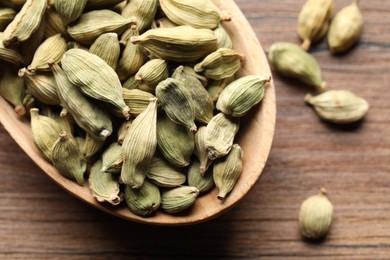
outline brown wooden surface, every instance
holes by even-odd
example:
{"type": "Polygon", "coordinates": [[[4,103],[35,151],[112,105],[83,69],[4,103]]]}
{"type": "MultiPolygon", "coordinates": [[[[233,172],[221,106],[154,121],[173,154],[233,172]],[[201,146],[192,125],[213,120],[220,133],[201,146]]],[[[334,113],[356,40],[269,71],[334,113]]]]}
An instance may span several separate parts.
{"type": "MultiPolygon", "coordinates": [[[[0,126],[0,258],[25,258],[120,259],[176,258],[241,259],[390,259],[390,96],[389,92],[390,78],[390,0],[362,0],[361,5],[365,23],[363,36],[358,46],[345,56],[335,57],[329,54],[325,41],[314,47],[312,52],[318,60],[330,89],[348,89],[366,98],[372,106],[363,123],[354,127],[344,128],[332,126],[319,120],[311,109],[303,104],[303,97],[311,89],[301,86],[298,82],[284,80],[274,74],[277,97],[277,125],[272,151],[261,179],[241,203],[228,212],[214,220],[193,226],[179,227],[160,227],[138,224],[116,218],[97,210],[74,198],[53,183],[23,152],[0,126]],[[329,236],[321,243],[309,243],[301,239],[298,232],[297,217],[299,206],[303,199],[317,192],[320,187],[326,187],[335,208],[334,223],[329,236]]],[[[296,33],[296,18],[304,0],[237,0],[236,2],[248,19],[265,50],[275,41],[299,42],[296,33]]],[[[335,0],[337,10],[350,2],[346,0],[335,0]]]]}

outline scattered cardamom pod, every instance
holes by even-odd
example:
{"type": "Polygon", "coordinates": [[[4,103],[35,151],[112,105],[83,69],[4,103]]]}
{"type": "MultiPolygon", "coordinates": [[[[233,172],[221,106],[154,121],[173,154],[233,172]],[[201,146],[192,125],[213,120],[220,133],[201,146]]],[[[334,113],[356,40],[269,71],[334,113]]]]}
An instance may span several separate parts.
{"type": "Polygon", "coordinates": [[[10,8],[6,8],[0,7],[0,30],[1,32],[11,23],[14,18],[16,14],[16,12],[14,9],[10,8]]]}
{"type": "Polygon", "coordinates": [[[359,0],[354,0],[351,4],[345,7],[337,13],[332,21],[329,29],[328,38],[328,43],[330,50],[334,53],[341,53],[346,51],[352,47],[356,43],[360,37],[362,33],[363,23],[363,19],[362,15],[358,6],[359,0]]]}
{"type": "Polygon", "coordinates": [[[322,81],[321,76],[321,71],[318,63],[314,57],[310,54],[304,51],[301,47],[297,45],[292,43],[282,42],[278,42],[273,44],[270,49],[269,54],[269,59],[275,69],[282,75],[287,77],[294,78],[306,84],[314,87],[320,91],[324,91],[326,87],[326,83],[322,81]]]}
{"type": "Polygon", "coordinates": [[[189,186],[183,186],[175,188],[168,190],[162,191],[161,200],[161,208],[165,211],[169,213],[177,213],[185,210],[193,205],[199,193],[199,191],[197,188],[189,186]]]}
{"type": "Polygon", "coordinates": [[[308,50],[313,42],[320,40],[326,33],[329,27],[329,25],[334,13],[334,0],[307,0],[300,12],[298,19],[298,34],[301,38],[303,40],[302,47],[304,50],[308,50]]]}
{"type": "Polygon", "coordinates": [[[142,32],[150,26],[156,14],[159,1],[157,0],[130,0],[123,9],[121,13],[123,17],[130,18],[134,19],[135,22],[139,31],[142,32]]]}
{"type": "Polygon", "coordinates": [[[333,123],[340,124],[346,124],[355,122],[362,119],[367,113],[369,108],[368,102],[364,99],[347,90],[330,90],[314,97],[308,93],[305,98],[305,102],[313,106],[319,117],[326,121],[333,123]]]}
{"type": "Polygon", "coordinates": [[[89,52],[98,56],[106,62],[109,66],[115,70],[117,70],[116,69],[120,54],[120,44],[118,39],[118,35],[115,33],[104,33],[106,34],[101,34],[89,48],[89,52]]]}
{"type": "Polygon", "coordinates": [[[243,165],[242,161],[243,153],[242,149],[238,144],[234,144],[231,149],[228,155],[215,161],[213,168],[213,177],[215,184],[219,191],[218,195],[218,199],[223,200],[226,196],[234,187],[237,181],[241,174],[243,165]]]}
{"type": "Polygon", "coordinates": [[[115,142],[106,148],[102,155],[102,165],[101,170],[102,172],[113,173],[121,173],[122,163],[123,165],[122,147],[119,143],[115,142]]]}
{"type": "Polygon", "coordinates": [[[231,77],[220,80],[212,80],[208,83],[207,88],[207,90],[209,94],[212,98],[214,103],[217,102],[218,99],[220,94],[227,85],[234,81],[234,77],[233,76],[231,77]]]}
{"type": "Polygon", "coordinates": [[[152,160],[147,176],[153,183],[160,187],[170,188],[177,187],[185,183],[186,177],[178,168],[172,165],[161,156],[159,155],[155,155],[152,160]]]}
{"type": "Polygon", "coordinates": [[[122,124],[119,128],[117,134],[117,142],[122,145],[128,129],[130,126],[132,122],[132,120],[128,120],[130,121],[127,121],[123,123],[122,124]]]}
{"type": "Polygon", "coordinates": [[[302,202],[299,214],[299,222],[300,232],[305,238],[312,239],[321,239],[326,235],[330,228],[332,223],[333,213],[333,205],[326,196],[326,191],[323,187],[318,195],[311,196],[302,202]]]}
{"type": "Polygon", "coordinates": [[[167,62],[165,60],[157,59],[152,59],[141,66],[135,76],[135,78],[138,82],[139,88],[144,91],[152,93],[155,93],[155,89],[159,82],[163,81],[169,77],[168,66],[167,62]]]}
{"type": "Polygon", "coordinates": [[[201,174],[200,169],[200,162],[196,159],[191,162],[191,163],[188,169],[187,178],[188,176],[188,185],[191,186],[196,187],[199,191],[200,193],[205,192],[211,189],[215,186],[213,176],[212,170],[211,169],[207,171],[203,174],[201,174]]]}

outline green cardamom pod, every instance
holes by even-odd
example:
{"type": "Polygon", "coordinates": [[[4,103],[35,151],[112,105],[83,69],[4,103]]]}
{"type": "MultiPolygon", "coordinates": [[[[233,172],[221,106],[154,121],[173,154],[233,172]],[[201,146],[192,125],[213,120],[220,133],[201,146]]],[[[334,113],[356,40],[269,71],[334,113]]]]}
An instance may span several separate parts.
{"type": "Polygon", "coordinates": [[[156,127],[157,115],[157,98],[152,98],[149,105],[146,110],[139,115],[132,123],[127,131],[126,136],[122,144],[123,150],[123,164],[121,172],[121,179],[124,184],[129,185],[132,189],[137,189],[141,187],[149,170],[150,164],[157,147],[157,131],[156,127]]]}
{"type": "Polygon", "coordinates": [[[206,128],[206,141],[205,145],[208,156],[210,160],[214,160],[227,154],[228,154],[232,147],[235,136],[239,129],[240,122],[238,118],[227,116],[222,113],[219,113],[213,117],[213,118],[209,123],[206,128]]]}
{"type": "Polygon", "coordinates": [[[124,8],[121,13],[123,17],[130,18],[134,19],[137,26],[137,29],[141,32],[148,28],[151,24],[156,14],[159,1],[157,0],[130,0],[124,8]]]}
{"type": "Polygon", "coordinates": [[[101,171],[102,162],[103,161],[99,160],[95,162],[90,171],[88,181],[93,197],[95,197],[97,201],[102,202],[107,202],[113,205],[117,205],[121,202],[122,198],[120,196],[120,187],[118,182],[113,178],[112,174],[105,172],[101,171]]]}
{"type": "Polygon", "coordinates": [[[52,162],[54,166],[60,173],[62,175],[70,179],[76,180],[78,184],[82,185],[84,182],[84,174],[86,170],[86,163],[82,157],[80,151],[78,144],[74,138],[74,137],[68,134],[64,131],[59,133],[59,137],[53,145],[51,155],[52,162]]]}
{"type": "Polygon", "coordinates": [[[160,192],[157,186],[147,180],[145,180],[144,184],[138,189],[133,189],[129,186],[126,185],[125,190],[125,200],[130,210],[134,213],[138,215],[146,217],[150,215],[158,209],[161,203],[161,197],[160,192]]]}
{"type": "Polygon", "coordinates": [[[303,40],[302,47],[305,50],[309,50],[311,43],[320,40],[326,33],[329,27],[329,25],[334,13],[334,0],[307,0],[300,12],[298,19],[298,34],[301,38],[303,40]]]}
{"type": "Polygon", "coordinates": [[[122,87],[130,90],[133,89],[139,89],[139,84],[138,84],[139,82],[135,79],[135,75],[133,76],[132,76],[125,81],[122,86],[124,86],[122,87]]]}
{"type": "Polygon", "coordinates": [[[61,132],[61,127],[56,121],[51,118],[45,116],[39,115],[39,109],[35,108],[30,110],[31,120],[31,128],[33,141],[43,155],[47,160],[51,161],[52,151],[54,143],[57,141],[59,133],[61,132]]]}
{"type": "Polygon", "coordinates": [[[199,192],[197,188],[189,186],[183,186],[163,191],[161,197],[161,208],[165,211],[172,214],[180,212],[190,207],[194,204],[199,192]]]}
{"type": "Polygon", "coordinates": [[[128,120],[130,121],[127,121],[123,123],[122,124],[119,128],[117,134],[117,142],[122,145],[128,129],[130,126],[132,122],[132,120],[128,120]]]}
{"type": "Polygon", "coordinates": [[[212,97],[213,101],[213,102],[217,102],[218,99],[220,94],[227,85],[231,83],[235,80],[234,76],[220,80],[212,80],[208,83],[207,88],[207,90],[210,96],[212,97]]]}
{"type": "Polygon", "coordinates": [[[177,187],[185,183],[186,177],[178,168],[172,165],[161,156],[155,155],[152,160],[147,176],[153,183],[160,187],[170,188],[177,187]]]}
{"type": "Polygon", "coordinates": [[[139,83],[139,89],[143,90],[147,92],[154,93],[155,89],[159,82],[163,81],[169,77],[168,66],[167,62],[165,60],[157,59],[152,59],[144,64],[138,71],[135,76],[135,78],[139,83]]]}
{"type": "Polygon", "coordinates": [[[45,35],[47,39],[48,38],[54,35],[59,34],[63,35],[63,36],[67,35],[67,30],[60,16],[57,11],[53,8],[48,8],[46,14],[46,21],[47,23],[46,27],[46,31],[45,35]]]}
{"type": "Polygon", "coordinates": [[[68,34],[75,40],[83,44],[89,45],[93,43],[102,33],[113,32],[120,34],[132,23],[134,23],[133,18],[126,18],[110,10],[95,10],[82,14],[78,20],[77,23],[69,27],[68,28],[68,34]]]}
{"type": "Polygon", "coordinates": [[[38,28],[45,13],[47,6],[47,0],[27,0],[26,2],[10,24],[5,28],[4,33],[4,37],[3,42],[4,46],[8,46],[15,43],[19,42],[23,42],[30,38],[30,37],[38,28]]]}
{"type": "Polygon", "coordinates": [[[187,89],[183,86],[181,82],[173,78],[169,78],[161,82],[160,82],[156,88],[156,96],[160,104],[167,114],[170,119],[176,123],[180,124],[187,127],[191,132],[197,132],[197,127],[194,122],[195,118],[195,114],[193,104],[191,99],[191,95],[187,89]]]}
{"type": "Polygon", "coordinates": [[[102,172],[113,173],[120,173],[123,164],[122,147],[119,143],[115,142],[106,148],[102,155],[102,165],[101,170],[102,172]]]}
{"type": "Polygon", "coordinates": [[[127,89],[123,88],[122,92],[125,103],[129,106],[132,116],[137,116],[143,112],[147,107],[151,98],[156,97],[152,94],[138,89],[127,89]]]}
{"type": "Polygon", "coordinates": [[[0,7],[0,31],[2,32],[12,21],[15,18],[16,12],[14,9],[10,8],[4,8],[0,7]]]}
{"type": "Polygon", "coordinates": [[[217,49],[217,40],[213,32],[208,29],[196,29],[189,26],[179,26],[172,28],[158,28],[149,30],[139,36],[134,36],[130,38],[133,43],[142,45],[148,52],[157,57],[164,60],[180,62],[193,62],[203,58],[217,49]]]}
{"type": "Polygon", "coordinates": [[[90,47],[89,52],[98,56],[106,62],[109,66],[115,70],[117,70],[116,69],[120,54],[120,44],[118,39],[118,35],[115,33],[106,33],[101,35],[100,35],[90,47]]]}
{"type": "Polygon", "coordinates": [[[266,77],[254,75],[248,75],[240,78],[234,81],[224,88],[221,92],[219,96],[218,100],[216,104],[216,108],[225,114],[234,116],[235,117],[241,117],[245,115],[251,108],[257,104],[263,99],[265,92],[265,87],[266,83],[270,82],[271,77],[266,77]]]}
{"type": "Polygon", "coordinates": [[[191,162],[191,163],[188,169],[188,174],[187,172],[188,180],[188,185],[191,186],[196,187],[199,191],[200,193],[205,192],[211,189],[215,186],[213,178],[213,174],[211,170],[211,169],[207,171],[203,174],[201,174],[200,169],[200,162],[196,159],[191,162]]]}
{"type": "Polygon", "coordinates": [[[65,25],[67,25],[77,20],[81,15],[82,14],[88,0],[55,0],[54,5],[55,8],[65,25]]]}
{"type": "Polygon", "coordinates": [[[305,238],[312,239],[321,239],[326,235],[330,228],[332,223],[333,213],[333,205],[326,196],[326,191],[323,187],[318,195],[311,196],[304,200],[300,207],[299,218],[299,224],[300,232],[305,238]]]}
{"type": "Polygon", "coordinates": [[[306,95],[305,100],[308,104],[312,105],[320,118],[324,120],[332,123],[341,124],[346,124],[355,122],[360,120],[367,114],[369,107],[368,102],[364,99],[347,90],[330,90],[314,97],[309,94],[306,95]]]}
{"type": "Polygon", "coordinates": [[[241,60],[243,57],[238,51],[231,49],[221,48],[205,57],[203,61],[195,65],[194,70],[198,73],[203,73],[207,77],[216,80],[227,78],[232,76],[240,69],[241,65],[241,60]]]}
{"type": "Polygon", "coordinates": [[[214,105],[213,101],[207,90],[204,87],[201,82],[196,75],[195,71],[190,67],[180,66],[173,72],[172,78],[179,80],[183,84],[185,88],[187,88],[191,95],[195,114],[195,120],[202,123],[206,124],[213,118],[214,105]]]}
{"type": "Polygon", "coordinates": [[[23,58],[20,54],[17,49],[18,48],[13,46],[11,47],[5,47],[3,43],[4,36],[4,32],[0,32],[0,60],[3,60],[16,65],[20,65],[24,63],[24,59],[23,58]]]}
{"type": "Polygon", "coordinates": [[[195,148],[194,153],[200,162],[199,171],[202,176],[206,173],[209,167],[213,161],[209,159],[208,154],[206,147],[206,137],[207,139],[206,130],[206,126],[201,126],[195,134],[195,148]]]}
{"type": "Polygon", "coordinates": [[[189,165],[190,159],[195,147],[194,138],[194,134],[189,131],[186,127],[181,125],[174,122],[168,117],[164,111],[160,111],[158,114],[157,123],[157,137],[158,145],[159,149],[165,158],[172,164],[178,167],[184,167],[189,165]]]}
{"type": "Polygon", "coordinates": [[[81,152],[83,156],[86,160],[90,160],[95,154],[97,154],[104,145],[105,144],[105,140],[102,140],[102,138],[98,138],[93,135],[91,135],[88,133],[86,133],[84,144],[81,148],[81,152]]]}
{"type": "Polygon", "coordinates": [[[191,26],[195,28],[200,28],[215,29],[218,25],[220,21],[220,14],[218,8],[214,5],[212,1],[208,0],[199,0],[195,1],[187,0],[160,0],[160,5],[163,11],[170,20],[177,24],[182,25],[187,25],[191,26]]]}
{"type": "Polygon", "coordinates": [[[11,67],[9,68],[2,66],[3,73],[0,78],[0,95],[9,102],[15,107],[15,112],[21,117],[26,114],[26,110],[23,104],[23,100],[26,94],[24,80],[17,76],[17,71],[11,67]]]}
{"type": "Polygon", "coordinates": [[[328,44],[331,52],[335,53],[339,53],[344,52],[351,48],[358,40],[362,34],[363,22],[363,18],[358,6],[359,0],[353,0],[353,2],[338,12],[332,21],[329,29],[328,40],[328,44]]]}
{"type": "Polygon", "coordinates": [[[223,200],[226,196],[234,187],[241,174],[243,166],[242,163],[243,152],[241,148],[238,144],[234,144],[231,150],[228,155],[215,161],[213,171],[213,177],[215,184],[219,191],[218,195],[218,199],[223,200]]]}
{"type": "Polygon", "coordinates": [[[214,33],[217,39],[218,48],[226,48],[231,49],[233,48],[233,44],[231,39],[229,35],[221,24],[220,23],[216,29],[214,29],[214,33]]]}
{"type": "Polygon", "coordinates": [[[318,63],[314,57],[310,54],[304,51],[301,47],[296,45],[292,43],[283,42],[279,42],[272,45],[270,49],[269,55],[269,59],[275,69],[282,75],[287,77],[294,78],[306,84],[314,87],[321,91],[325,90],[327,84],[321,80],[321,71],[318,63]]]}
{"type": "Polygon", "coordinates": [[[61,63],[62,63],[62,67],[69,79],[74,85],[79,86],[81,91],[85,94],[91,97],[113,105],[117,109],[123,112],[123,115],[127,120],[130,116],[130,109],[125,103],[122,96],[122,85],[116,73],[106,62],[96,55],[80,49],[71,49],[66,52],[63,57],[61,63]]]}

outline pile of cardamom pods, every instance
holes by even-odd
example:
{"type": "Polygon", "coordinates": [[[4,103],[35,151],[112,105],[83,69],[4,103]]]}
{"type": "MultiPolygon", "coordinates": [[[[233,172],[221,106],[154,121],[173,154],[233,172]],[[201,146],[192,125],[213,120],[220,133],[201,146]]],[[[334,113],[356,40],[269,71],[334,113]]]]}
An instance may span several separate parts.
{"type": "Polygon", "coordinates": [[[183,211],[192,205],[199,194],[217,186],[218,196],[222,201],[233,188],[241,174],[243,150],[234,141],[239,128],[240,118],[261,101],[271,76],[250,75],[237,79],[233,77],[240,68],[243,56],[232,48],[232,42],[221,23],[226,16],[209,0],[130,0],[0,0],[0,94],[13,105],[20,116],[30,117],[33,140],[45,158],[55,166],[62,175],[83,185],[86,177],[93,196],[99,201],[118,205],[124,199],[132,212],[142,216],[148,216],[161,207],[165,212],[172,213],[183,211]]]}
{"type": "Polygon", "coordinates": [[[360,120],[367,114],[369,107],[368,102],[364,99],[347,90],[326,90],[326,84],[322,79],[320,67],[315,58],[307,52],[313,43],[320,41],[328,32],[328,45],[331,52],[337,54],[345,52],[351,49],[357,42],[361,36],[363,24],[363,18],[358,6],[360,0],[355,0],[349,5],[343,8],[334,16],[335,9],[334,0],[307,0],[300,12],[298,19],[298,34],[303,41],[301,46],[292,43],[284,42],[278,42],[273,44],[269,51],[269,59],[275,70],[284,76],[296,79],[307,85],[312,86],[322,93],[316,96],[309,94],[306,95],[305,102],[313,106],[319,117],[325,121],[337,124],[348,124],[356,122],[360,120]]]}

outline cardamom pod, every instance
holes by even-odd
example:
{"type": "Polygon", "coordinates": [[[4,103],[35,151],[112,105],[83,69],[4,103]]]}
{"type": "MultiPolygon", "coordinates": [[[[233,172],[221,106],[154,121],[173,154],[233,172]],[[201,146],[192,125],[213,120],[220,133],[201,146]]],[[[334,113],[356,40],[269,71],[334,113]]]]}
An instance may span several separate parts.
{"type": "Polygon", "coordinates": [[[125,81],[122,86],[124,86],[122,87],[130,90],[133,89],[139,89],[139,84],[138,84],[139,82],[135,79],[135,75],[133,76],[132,76],[125,81]]]}
{"type": "Polygon", "coordinates": [[[4,8],[0,7],[0,31],[2,32],[12,21],[15,18],[16,12],[14,9],[10,8],[4,8]]]}
{"type": "Polygon", "coordinates": [[[172,214],[180,212],[190,207],[194,204],[199,192],[197,188],[189,186],[183,186],[175,188],[168,190],[162,191],[161,200],[161,208],[165,211],[172,214]]]}
{"type": "Polygon", "coordinates": [[[135,19],[134,20],[137,26],[137,29],[141,32],[148,28],[151,24],[156,14],[159,0],[130,0],[124,8],[121,13],[123,17],[135,19]]]}
{"type": "Polygon", "coordinates": [[[143,112],[147,107],[151,98],[156,97],[152,94],[138,89],[127,89],[123,88],[122,93],[123,91],[123,98],[125,102],[129,107],[132,115],[137,116],[143,112]]]}
{"type": "Polygon", "coordinates": [[[51,161],[52,152],[53,144],[58,140],[58,136],[61,131],[60,125],[53,119],[46,116],[39,115],[39,109],[35,108],[30,109],[31,121],[31,125],[32,137],[33,141],[43,155],[47,160],[51,161]]]}
{"type": "Polygon", "coordinates": [[[102,138],[98,138],[93,135],[86,133],[84,144],[81,148],[81,152],[83,156],[86,160],[90,160],[96,153],[98,153],[105,143],[105,140],[102,140],[102,138]]]}
{"type": "Polygon", "coordinates": [[[81,15],[82,14],[88,0],[55,0],[54,5],[55,8],[65,25],[67,25],[77,20],[81,15]]]}
{"type": "Polygon", "coordinates": [[[333,15],[334,13],[334,0],[307,0],[300,12],[298,19],[298,34],[301,38],[303,40],[302,47],[305,50],[309,50],[311,43],[321,39],[326,33],[333,15]]]}
{"type": "Polygon", "coordinates": [[[217,49],[217,40],[213,32],[208,29],[196,29],[189,26],[179,26],[172,28],[158,28],[149,30],[139,36],[134,36],[129,39],[134,43],[143,46],[148,52],[157,57],[164,60],[180,62],[193,62],[203,58],[217,49]]]}
{"type": "Polygon", "coordinates": [[[47,6],[47,0],[27,0],[26,2],[10,24],[5,28],[4,33],[4,37],[3,42],[4,46],[8,46],[15,43],[19,42],[23,42],[30,38],[30,37],[38,28],[45,13],[47,6]]]}
{"type": "Polygon", "coordinates": [[[60,115],[62,114],[55,111],[49,106],[44,106],[41,112],[42,114],[49,117],[55,121],[56,121],[59,126],[61,131],[65,131],[67,133],[71,135],[74,133],[74,128],[73,126],[74,122],[72,117],[68,115],[60,115]]]}
{"type": "Polygon", "coordinates": [[[158,114],[157,123],[157,137],[158,145],[159,149],[165,158],[172,164],[178,167],[184,167],[189,165],[190,159],[195,147],[194,140],[194,134],[190,132],[187,128],[174,122],[168,117],[164,111],[160,111],[158,114]]]}
{"type": "Polygon", "coordinates": [[[46,32],[45,34],[46,38],[58,34],[60,34],[64,36],[67,35],[67,30],[60,16],[57,11],[53,8],[48,8],[46,14],[46,21],[47,23],[46,28],[46,32]]]}
{"type": "Polygon", "coordinates": [[[160,104],[167,114],[170,119],[176,123],[180,124],[187,127],[191,132],[197,132],[197,127],[194,122],[195,118],[195,114],[193,104],[191,100],[191,95],[187,89],[183,86],[181,82],[177,80],[172,78],[168,78],[157,85],[156,90],[156,96],[160,104]]]}
{"type": "Polygon", "coordinates": [[[99,107],[94,104],[81,93],[78,88],[71,83],[62,69],[57,64],[53,64],[52,69],[57,85],[57,93],[63,107],[67,109],[73,117],[77,124],[88,133],[97,138],[106,139],[112,132],[112,125],[111,120],[107,113],[99,107]]]}
{"type": "Polygon", "coordinates": [[[224,48],[220,48],[206,57],[200,63],[196,64],[194,68],[195,72],[199,73],[203,73],[207,77],[216,80],[227,78],[232,76],[238,71],[241,66],[241,60],[243,57],[238,51],[231,49],[224,48]]]}
{"type": "Polygon", "coordinates": [[[369,108],[368,102],[364,99],[347,90],[330,90],[314,97],[309,94],[306,95],[305,100],[308,104],[312,105],[320,118],[324,120],[332,123],[341,124],[346,124],[355,122],[362,119],[367,113],[369,108]]]}
{"type": "Polygon", "coordinates": [[[209,159],[208,154],[206,147],[206,137],[207,139],[206,130],[206,126],[201,126],[195,134],[195,148],[194,153],[200,162],[199,171],[202,176],[206,173],[209,167],[213,161],[209,159]]]}
{"type": "Polygon", "coordinates": [[[184,66],[180,66],[173,72],[172,78],[179,80],[183,85],[189,91],[191,95],[195,114],[195,120],[202,123],[206,124],[213,118],[214,105],[213,101],[207,90],[204,87],[201,82],[196,75],[195,71],[190,67],[184,66]]]}
{"type": "Polygon", "coordinates": [[[243,166],[242,158],[243,154],[242,148],[238,144],[234,144],[231,150],[227,156],[219,159],[220,160],[215,161],[213,171],[213,177],[215,184],[219,191],[218,195],[218,199],[223,200],[226,196],[234,187],[241,174],[243,166]]]}
{"type": "Polygon", "coordinates": [[[351,4],[345,7],[338,12],[331,23],[329,30],[328,39],[328,44],[331,52],[336,53],[341,53],[346,51],[352,47],[356,43],[360,37],[362,33],[363,23],[363,18],[358,6],[359,0],[354,0],[351,4]]]}
{"type": "Polygon", "coordinates": [[[55,168],[59,171],[61,175],[70,179],[76,180],[78,184],[82,185],[84,182],[84,174],[86,170],[86,163],[82,157],[78,144],[74,138],[74,137],[70,135],[64,131],[59,133],[59,137],[53,145],[51,155],[52,162],[55,168]]]}
{"type": "Polygon", "coordinates": [[[263,99],[265,92],[265,87],[266,83],[270,82],[271,77],[266,77],[254,75],[248,75],[240,78],[234,81],[224,88],[221,92],[219,96],[218,100],[216,104],[216,108],[225,114],[234,116],[235,117],[241,117],[245,115],[251,108],[257,104],[263,99]]]}
{"type": "Polygon", "coordinates": [[[113,205],[117,205],[121,202],[120,191],[119,183],[113,178],[112,174],[101,171],[102,162],[103,161],[99,160],[95,162],[90,171],[88,181],[93,197],[95,197],[97,201],[102,202],[107,202],[113,205]]]}
{"type": "Polygon", "coordinates": [[[163,81],[169,77],[168,66],[167,62],[165,60],[157,59],[153,59],[143,64],[135,75],[135,79],[139,82],[138,84],[140,89],[147,92],[154,93],[155,89],[159,82],[163,81]]]}
{"type": "Polygon", "coordinates": [[[311,196],[304,200],[300,207],[299,218],[299,226],[301,235],[309,239],[321,239],[326,235],[330,228],[332,223],[333,213],[333,205],[326,196],[326,191],[323,187],[318,195],[311,196]]]}
{"type": "Polygon", "coordinates": [[[177,24],[182,25],[188,25],[197,28],[215,29],[218,25],[220,21],[220,14],[218,8],[214,5],[212,1],[208,0],[199,0],[195,1],[187,0],[160,0],[160,5],[163,11],[170,20],[177,24]]]}
{"type": "Polygon", "coordinates": [[[18,51],[16,47],[5,47],[3,43],[4,36],[4,32],[0,32],[0,60],[2,60],[6,61],[15,65],[20,65],[24,63],[24,59],[23,58],[18,51]]]}
{"type": "Polygon", "coordinates": [[[234,76],[220,80],[212,80],[209,82],[207,86],[207,90],[209,94],[212,97],[213,101],[213,102],[217,102],[218,99],[220,94],[226,86],[235,80],[234,76]]]}
{"type": "Polygon", "coordinates": [[[188,174],[187,172],[188,180],[188,185],[191,186],[196,187],[199,191],[200,193],[205,192],[211,189],[215,186],[213,178],[213,175],[211,170],[206,171],[204,174],[201,174],[200,169],[200,162],[196,159],[191,162],[191,163],[188,169],[188,174]]]}
{"type": "Polygon", "coordinates": [[[164,187],[169,188],[177,187],[185,183],[186,177],[180,170],[172,165],[162,157],[158,155],[155,155],[152,160],[147,176],[153,183],[160,187],[164,187]]]}
{"type": "Polygon", "coordinates": [[[216,29],[214,29],[214,33],[217,39],[218,48],[226,48],[231,49],[233,48],[233,44],[231,39],[229,35],[221,24],[220,23],[216,29]]]}
{"type": "Polygon", "coordinates": [[[220,114],[215,115],[209,123],[206,128],[206,138],[205,145],[208,156],[210,160],[214,160],[227,154],[228,154],[232,147],[235,136],[239,129],[239,118],[236,118],[225,115],[222,113],[218,113],[220,114]]]}
{"type": "Polygon", "coordinates": [[[121,179],[123,183],[130,186],[130,188],[137,189],[141,187],[149,170],[150,164],[157,146],[157,131],[156,127],[157,115],[157,98],[152,98],[146,110],[143,112],[133,121],[128,130],[122,145],[123,149],[123,164],[121,172],[121,179]]]}
{"type": "Polygon", "coordinates": [[[77,23],[69,27],[68,28],[68,34],[75,40],[83,44],[89,45],[93,43],[102,33],[113,32],[120,34],[132,23],[134,23],[133,18],[126,18],[110,10],[95,10],[82,14],[78,20],[77,23]]]}
{"type": "Polygon", "coordinates": [[[114,142],[106,148],[102,155],[102,165],[101,170],[102,172],[113,173],[121,173],[122,163],[123,165],[122,147],[119,143],[115,142],[114,142]]]}
{"type": "Polygon", "coordinates": [[[3,73],[0,78],[0,95],[9,102],[15,107],[15,112],[21,117],[26,114],[26,110],[23,104],[23,100],[26,94],[24,80],[18,77],[16,71],[11,66],[9,68],[2,66],[3,73]]]}
{"type": "Polygon", "coordinates": [[[100,35],[90,47],[89,52],[98,56],[106,62],[109,66],[115,70],[117,70],[116,69],[120,54],[120,44],[118,39],[118,35],[115,33],[106,33],[101,35],[100,35]]]}
{"type": "Polygon", "coordinates": [[[125,200],[130,210],[134,213],[138,215],[146,217],[150,215],[158,209],[161,203],[161,197],[160,192],[157,186],[147,180],[145,180],[144,184],[138,189],[132,189],[131,187],[126,185],[125,190],[125,200]]]}
{"type": "Polygon", "coordinates": [[[272,64],[277,71],[282,75],[287,77],[294,78],[306,84],[314,87],[321,91],[325,90],[327,84],[321,80],[321,71],[318,63],[314,57],[310,54],[306,52],[300,47],[292,43],[283,42],[279,42],[273,44],[270,49],[269,55],[269,59],[272,64]]]}
{"type": "Polygon", "coordinates": [[[131,123],[132,123],[132,120],[128,120],[130,121],[127,121],[123,123],[122,124],[119,128],[117,134],[117,142],[122,145],[128,129],[129,128],[131,123]]]}
{"type": "Polygon", "coordinates": [[[123,112],[123,115],[127,120],[130,116],[130,109],[125,103],[122,96],[122,85],[116,73],[106,62],[96,55],[80,49],[71,49],[66,52],[63,57],[61,63],[62,63],[62,67],[69,79],[74,85],[79,86],[81,91],[85,94],[91,97],[113,105],[117,109],[123,112]]]}
{"type": "Polygon", "coordinates": [[[85,9],[88,10],[105,9],[110,8],[124,1],[122,0],[88,0],[85,9]]]}

